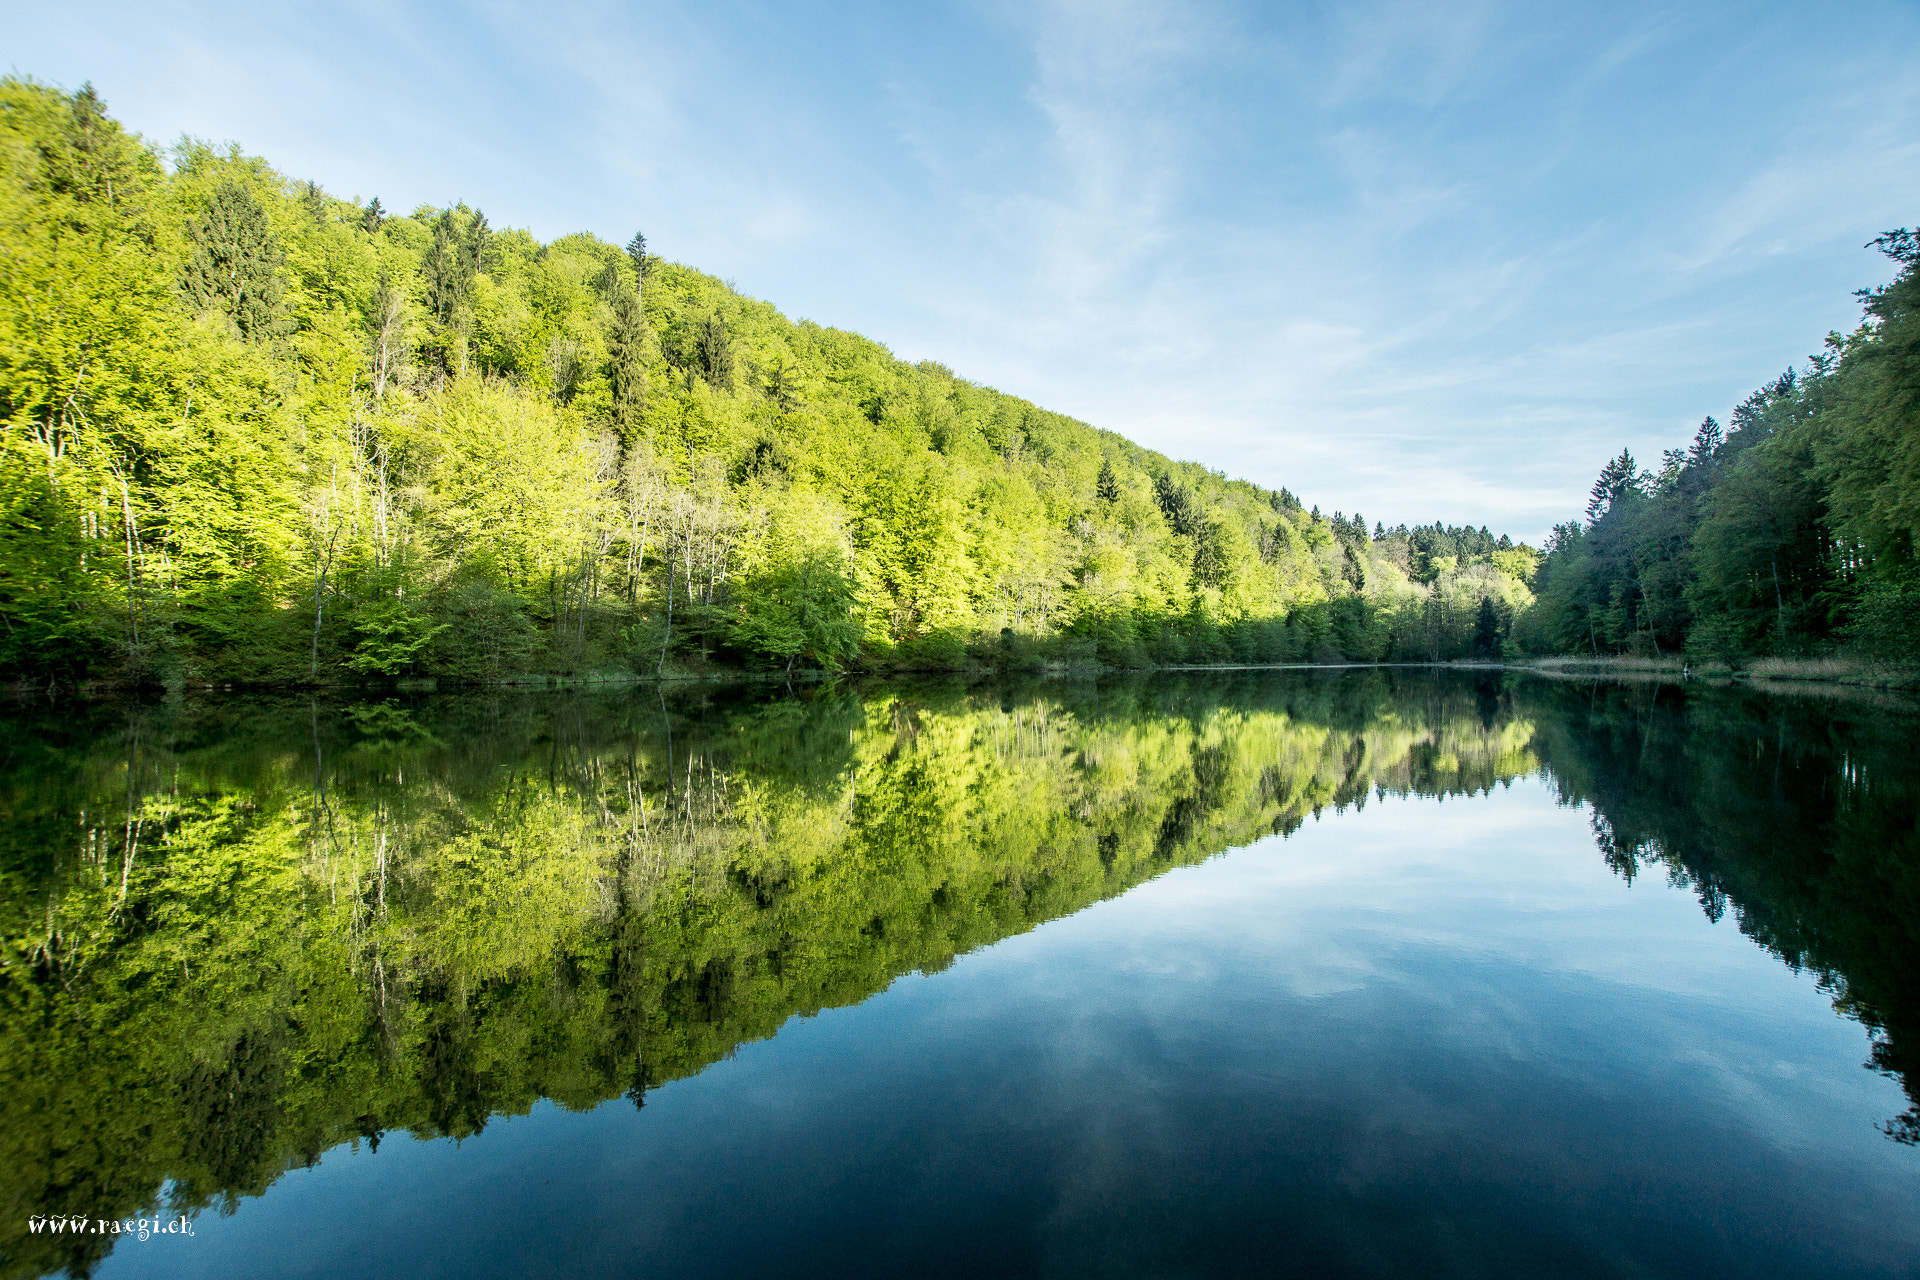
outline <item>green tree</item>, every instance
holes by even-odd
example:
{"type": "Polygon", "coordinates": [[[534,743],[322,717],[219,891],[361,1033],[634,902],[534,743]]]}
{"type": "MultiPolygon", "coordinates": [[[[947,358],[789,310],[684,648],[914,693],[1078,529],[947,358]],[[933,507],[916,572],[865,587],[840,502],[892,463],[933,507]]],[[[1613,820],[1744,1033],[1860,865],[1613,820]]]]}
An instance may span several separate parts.
{"type": "Polygon", "coordinates": [[[187,232],[192,251],[182,275],[182,288],[193,304],[202,311],[218,311],[231,319],[243,337],[256,340],[275,330],[280,318],[284,289],[281,273],[284,254],[252,189],[241,182],[223,181],[187,232]]]}
{"type": "Polygon", "coordinates": [[[695,359],[702,376],[715,388],[731,391],[734,385],[734,355],[724,319],[717,310],[708,315],[699,327],[696,338],[695,359]]]}
{"type": "Polygon", "coordinates": [[[622,288],[614,295],[612,304],[613,318],[608,337],[608,362],[612,396],[612,426],[622,442],[631,443],[640,434],[647,395],[646,342],[647,330],[639,299],[622,288]]]}

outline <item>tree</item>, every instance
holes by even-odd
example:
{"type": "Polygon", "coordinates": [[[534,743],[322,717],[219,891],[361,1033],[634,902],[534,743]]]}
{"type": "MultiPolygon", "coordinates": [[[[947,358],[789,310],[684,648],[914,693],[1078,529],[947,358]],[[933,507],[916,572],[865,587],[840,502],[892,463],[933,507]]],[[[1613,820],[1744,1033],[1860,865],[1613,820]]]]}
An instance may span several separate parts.
{"type": "Polygon", "coordinates": [[[797,369],[783,357],[777,360],[767,375],[765,385],[767,395],[781,414],[791,414],[800,407],[802,395],[797,369]]]}
{"type": "Polygon", "coordinates": [[[639,300],[635,295],[622,290],[615,295],[613,302],[614,319],[608,336],[609,372],[612,384],[614,430],[623,443],[630,444],[639,436],[641,418],[646,402],[646,377],[645,354],[646,327],[639,300]]]}
{"type": "Polygon", "coordinates": [[[838,564],[817,553],[740,584],[740,610],[731,624],[734,641],[778,660],[783,658],[788,669],[798,657],[833,671],[849,665],[859,654],[860,628],[852,617],[856,601],[853,587],[838,564]]]}
{"type": "Polygon", "coordinates": [[[1120,493],[1117,477],[1109,459],[1103,459],[1096,483],[1096,495],[1099,500],[1110,504],[1119,501],[1120,493]]]}
{"type": "Polygon", "coordinates": [[[713,387],[730,391],[734,388],[734,357],[724,320],[716,309],[703,321],[696,335],[695,360],[702,375],[713,387]]]}
{"type": "Polygon", "coordinates": [[[263,209],[248,186],[231,180],[222,183],[187,231],[192,251],[182,277],[182,289],[200,311],[219,311],[230,318],[243,337],[253,341],[272,332],[280,317],[284,286],[279,273],[284,257],[263,209]]]}
{"type": "Polygon", "coordinates": [[[1606,464],[1592,488],[1587,513],[1588,524],[1597,523],[1625,494],[1635,491],[1639,483],[1637,465],[1629,450],[1624,449],[1620,455],[1606,464]]]}
{"type": "Polygon", "coordinates": [[[637,231],[624,249],[634,269],[637,292],[644,293],[645,280],[652,272],[658,257],[647,252],[645,235],[637,231]]]}
{"type": "Polygon", "coordinates": [[[1476,656],[1491,658],[1501,656],[1501,629],[1498,615],[1491,596],[1482,596],[1478,609],[1473,639],[1473,651],[1476,656]]]}
{"type": "Polygon", "coordinates": [[[602,300],[613,306],[621,294],[626,292],[619,268],[615,261],[609,260],[602,269],[597,278],[597,289],[602,300]]]}
{"type": "Polygon", "coordinates": [[[465,226],[461,226],[454,210],[448,208],[434,220],[431,241],[423,267],[427,306],[443,325],[451,321],[455,311],[465,300],[486,253],[491,237],[484,215],[475,210],[465,226]]]}

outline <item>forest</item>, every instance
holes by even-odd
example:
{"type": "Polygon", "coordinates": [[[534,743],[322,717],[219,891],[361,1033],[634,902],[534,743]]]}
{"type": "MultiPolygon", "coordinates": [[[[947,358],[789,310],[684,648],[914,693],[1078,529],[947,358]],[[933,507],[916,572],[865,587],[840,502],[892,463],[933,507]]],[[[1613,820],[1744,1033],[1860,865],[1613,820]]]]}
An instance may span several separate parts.
{"type": "Polygon", "coordinates": [[[70,94],[17,76],[0,86],[0,680],[18,684],[323,685],[422,678],[484,683],[536,675],[655,677],[722,669],[825,670],[1416,660],[1512,654],[1537,554],[1483,528],[1376,526],[1139,446],[854,334],[801,320],[653,252],[639,233],[622,246],[580,233],[543,243],[463,205],[394,212],[279,173],[259,158],[189,140],[165,152],[121,128],[89,86],[70,94]]]}
{"type": "Polygon", "coordinates": [[[1866,315],[1854,333],[1828,335],[1824,350],[1754,393],[1734,409],[1726,426],[1706,417],[1687,446],[1665,450],[1657,468],[1645,469],[1625,450],[1606,466],[1595,483],[1584,519],[1556,527],[1530,585],[1539,599],[1514,628],[1516,638],[1529,652],[1702,659],[1734,663],[1755,656],[1802,657],[1850,650],[1876,660],[1911,661],[1920,653],[1920,574],[1915,538],[1920,526],[1920,235],[1902,228],[1871,241],[1899,266],[1892,283],[1859,293],[1866,315]]]}

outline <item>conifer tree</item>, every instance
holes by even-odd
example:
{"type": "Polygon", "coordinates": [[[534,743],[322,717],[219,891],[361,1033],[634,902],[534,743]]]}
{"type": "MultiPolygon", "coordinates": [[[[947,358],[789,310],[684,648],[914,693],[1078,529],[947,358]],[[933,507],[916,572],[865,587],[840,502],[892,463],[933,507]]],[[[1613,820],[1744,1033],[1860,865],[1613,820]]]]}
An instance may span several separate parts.
{"type": "Polygon", "coordinates": [[[1109,459],[1104,459],[1096,483],[1096,494],[1100,500],[1109,503],[1117,502],[1120,496],[1117,478],[1109,459]]]}
{"type": "Polygon", "coordinates": [[[486,217],[482,211],[474,210],[462,238],[463,255],[469,285],[473,276],[487,270],[492,242],[492,233],[486,217]]]}
{"type": "Polygon", "coordinates": [[[1476,655],[1487,657],[1499,657],[1501,647],[1499,619],[1492,598],[1484,596],[1480,599],[1473,640],[1473,650],[1476,655]]]}
{"type": "Polygon", "coordinates": [[[792,413],[801,405],[801,392],[797,373],[794,367],[781,357],[766,378],[766,393],[782,414],[792,413]]]}
{"type": "Polygon", "coordinates": [[[1613,507],[1622,496],[1636,489],[1639,480],[1637,464],[1628,449],[1623,449],[1622,453],[1606,465],[1592,488],[1586,513],[1589,524],[1595,523],[1613,507]]]}
{"type": "Polygon", "coordinates": [[[361,217],[361,227],[370,233],[377,233],[385,220],[385,212],[377,195],[363,211],[361,217]]]}
{"type": "Polygon", "coordinates": [[[714,387],[731,391],[734,386],[734,358],[723,318],[716,310],[703,322],[696,339],[696,358],[703,376],[714,387]]]}
{"type": "Polygon", "coordinates": [[[284,287],[279,272],[284,257],[261,206],[247,186],[231,181],[221,184],[202,213],[188,228],[192,253],[183,274],[182,287],[195,306],[204,311],[218,310],[230,317],[244,338],[252,340],[269,334],[279,316],[284,287]]]}
{"type": "Polygon", "coordinates": [[[424,262],[425,301],[437,320],[444,324],[450,319],[454,308],[464,296],[466,284],[463,261],[451,210],[443,212],[433,223],[433,237],[424,262]]]}
{"type": "Polygon", "coordinates": [[[459,225],[454,210],[448,209],[433,222],[433,236],[424,265],[427,304],[441,324],[448,323],[470,290],[473,279],[481,270],[490,245],[491,235],[485,215],[475,210],[464,228],[459,225]]]}
{"type": "Polygon", "coordinates": [[[646,277],[651,273],[656,257],[648,253],[646,247],[646,239],[643,233],[636,232],[626,247],[626,252],[634,268],[636,285],[636,291],[644,297],[644,288],[646,277]]]}
{"type": "Polygon", "coordinates": [[[615,431],[623,443],[630,444],[638,437],[646,396],[646,373],[644,355],[646,328],[638,297],[621,289],[612,300],[614,318],[608,338],[610,375],[613,395],[613,420],[615,431]]]}

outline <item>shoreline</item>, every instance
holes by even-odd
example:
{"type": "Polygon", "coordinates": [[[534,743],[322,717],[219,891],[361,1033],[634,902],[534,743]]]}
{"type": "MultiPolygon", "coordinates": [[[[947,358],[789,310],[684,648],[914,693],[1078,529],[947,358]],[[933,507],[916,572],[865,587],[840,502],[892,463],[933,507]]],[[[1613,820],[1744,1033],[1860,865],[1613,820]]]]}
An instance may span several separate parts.
{"type": "Polygon", "coordinates": [[[1053,663],[1022,667],[860,668],[784,672],[719,669],[646,675],[628,673],[530,674],[485,681],[464,681],[425,676],[364,683],[195,682],[172,686],[93,681],[72,684],[21,682],[3,687],[5,696],[16,702],[33,697],[113,698],[139,694],[194,694],[371,696],[484,691],[550,691],[600,688],[778,684],[791,687],[844,679],[864,680],[920,677],[1094,679],[1130,674],[1191,674],[1260,671],[1427,670],[1516,672],[1554,679],[1600,679],[1638,683],[1689,683],[1696,679],[1714,687],[1737,684],[1772,692],[1850,689],[1920,693],[1920,669],[1845,659],[1760,659],[1741,667],[1718,663],[1696,667],[1681,659],[1551,657],[1510,661],[1465,660],[1381,662],[1172,664],[1122,668],[1103,664],[1053,663]]]}

